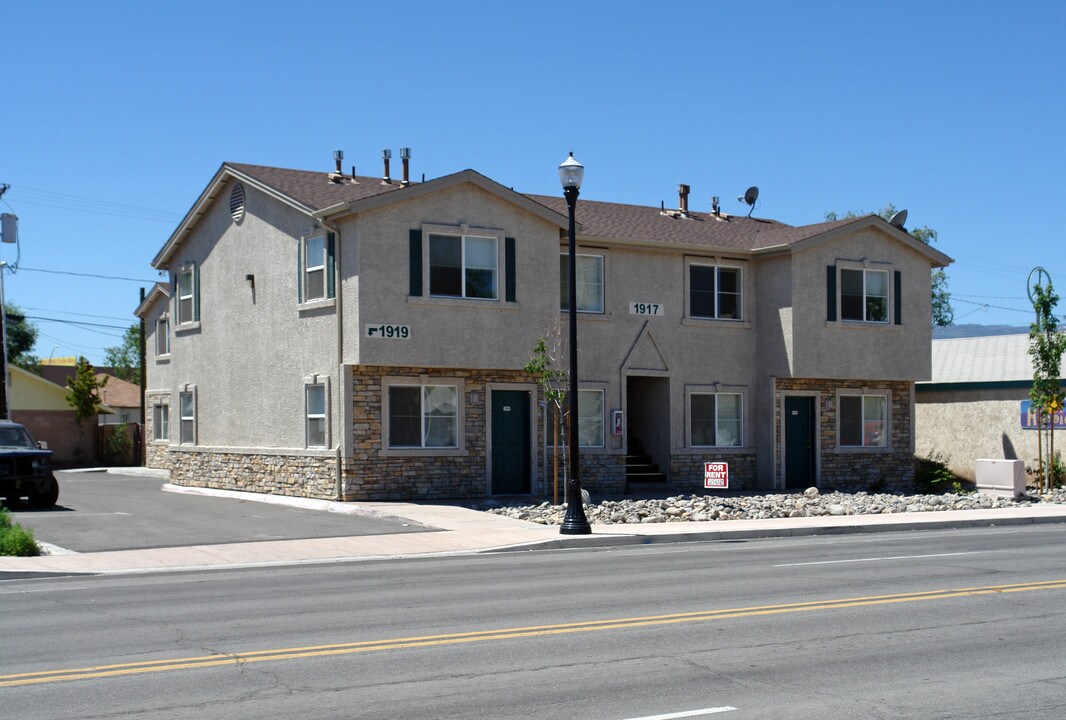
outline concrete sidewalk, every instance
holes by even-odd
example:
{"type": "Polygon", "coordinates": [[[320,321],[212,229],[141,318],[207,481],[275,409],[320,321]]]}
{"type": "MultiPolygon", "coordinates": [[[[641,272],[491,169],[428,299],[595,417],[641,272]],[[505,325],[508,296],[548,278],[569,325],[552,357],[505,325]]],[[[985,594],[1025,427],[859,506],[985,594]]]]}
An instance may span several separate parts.
{"type": "Polygon", "coordinates": [[[695,522],[674,522],[636,525],[593,525],[591,536],[560,536],[558,526],[546,526],[450,505],[403,503],[345,503],[167,486],[170,491],[223,496],[308,507],[327,512],[363,513],[390,517],[435,528],[440,532],[432,532],[255,542],[27,557],[0,557],[0,573],[35,574],[114,574],[234,568],[431,556],[511,550],[603,547],[642,544],[801,536],[1066,522],[1066,505],[1043,504],[992,510],[964,510],[914,513],[695,522]]]}

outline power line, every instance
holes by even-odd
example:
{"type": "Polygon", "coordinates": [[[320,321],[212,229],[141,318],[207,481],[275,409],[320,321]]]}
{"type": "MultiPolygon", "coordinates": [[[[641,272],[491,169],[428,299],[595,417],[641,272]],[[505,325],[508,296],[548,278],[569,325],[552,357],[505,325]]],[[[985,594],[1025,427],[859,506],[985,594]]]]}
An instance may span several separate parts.
{"type": "MultiPolygon", "coordinates": [[[[58,318],[52,318],[40,316],[24,315],[25,319],[60,323],[88,329],[93,327],[97,327],[122,330],[124,331],[128,329],[129,325],[125,326],[86,322],[86,321],[67,320],[58,318]]],[[[132,326],[134,323],[130,323],[132,326]]]]}
{"type": "Polygon", "coordinates": [[[46,312],[51,312],[69,315],[117,320],[126,320],[129,318],[118,316],[108,316],[83,313],[54,309],[46,309],[42,308],[25,306],[21,309],[28,310],[46,312]]]}
{"type": "Polygon", "coordinates": [[[180,214],[176,212],[114,202],[20,186],[12,186],[12,191],[17,197],[19,203],[85,212],[164,222],[174,222],[180,218],[180,214]]]}
{"type": "Polygon", "coordinates": [[[51,274],[56,274],[112,280],[130,281],[141,283],[155,284],[159,280],[149,280],[141,278],[136,278],[88,273],[82,273],[70,271],[48,270],[35,268],[21,267],[20,270],[24,271],[39,272],[51,274]]]}

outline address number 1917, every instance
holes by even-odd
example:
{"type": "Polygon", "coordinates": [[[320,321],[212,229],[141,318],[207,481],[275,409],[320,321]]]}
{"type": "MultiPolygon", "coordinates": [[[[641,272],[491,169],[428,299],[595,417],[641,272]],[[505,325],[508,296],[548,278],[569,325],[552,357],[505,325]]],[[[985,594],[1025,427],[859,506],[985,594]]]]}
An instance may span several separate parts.
{"type": "Polygon", "coordinates": [[[663,316],[664,312],[663,305],[656,303],[630,302],[630,315],[663,316]]]}

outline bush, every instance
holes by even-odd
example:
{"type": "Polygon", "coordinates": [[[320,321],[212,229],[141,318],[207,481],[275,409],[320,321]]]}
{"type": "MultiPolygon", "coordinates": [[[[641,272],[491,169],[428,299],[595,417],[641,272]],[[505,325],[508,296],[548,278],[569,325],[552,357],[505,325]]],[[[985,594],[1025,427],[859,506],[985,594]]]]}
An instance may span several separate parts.
{"type": "Polygon", "coordinates": [[[936,494],[949,492],[960,493],[966,492],[958,477],[946,466],[948,458],[938,451],[933,450],[924,458],[916,458],[915,484],[920,492],[931,494],[936,494]]]}
{"type": "Polygon", "coordinates": [[[105,462],[114,465],[130,465],[130,455],[132,447],[129,426],[126,422],[119,425],[109,428],[110,433],[106,439],[101,454],[105,462]]]}
{"type": "Polygon", "coordinates": [[[34,556],[39,555],[40,551],[33,536],[32,531],[26,529],[17,524],[12,522],[10,514],[6,507],[0,506],[0,556],[34,556]]]}

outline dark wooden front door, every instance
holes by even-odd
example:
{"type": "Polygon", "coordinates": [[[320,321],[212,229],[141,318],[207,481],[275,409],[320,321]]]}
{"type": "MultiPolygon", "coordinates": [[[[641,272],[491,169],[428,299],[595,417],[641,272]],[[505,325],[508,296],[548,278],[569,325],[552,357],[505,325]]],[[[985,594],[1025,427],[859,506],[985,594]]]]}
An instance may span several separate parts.
{"type": "Polygon", "coordinates": [[[527,494],[531,491],[530,480],[530,394],[526,391],[512,391],[492,390],[491,451],[492,494],[527,494]]]}
{"type": "Polygon", "coordinates": [[[796,397],[786,396],[785,403],[784,442],[785,446],[785,486],[789,489],[799,489],[808,487],[814,484],[816,479],[815,466],[815,442],[814,397],[796,397]]]}

